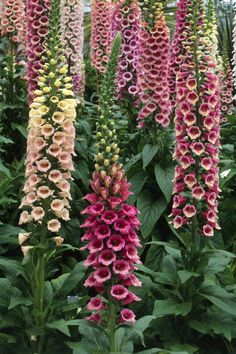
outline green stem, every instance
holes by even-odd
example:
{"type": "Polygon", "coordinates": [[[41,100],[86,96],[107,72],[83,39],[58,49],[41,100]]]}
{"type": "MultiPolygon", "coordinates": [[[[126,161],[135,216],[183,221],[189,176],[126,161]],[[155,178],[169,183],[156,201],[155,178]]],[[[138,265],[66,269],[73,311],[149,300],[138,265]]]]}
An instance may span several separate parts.
{"type": "Polygon", "coordinates": [[[115,331],[116,327],[116,312],[114,303],[110,300],[109,305],[109,323],[108,321],[109,329],[108,327],[109,335],[109,340],[110,352],[112,352],[112,353],[116,351],[115,331]]]}

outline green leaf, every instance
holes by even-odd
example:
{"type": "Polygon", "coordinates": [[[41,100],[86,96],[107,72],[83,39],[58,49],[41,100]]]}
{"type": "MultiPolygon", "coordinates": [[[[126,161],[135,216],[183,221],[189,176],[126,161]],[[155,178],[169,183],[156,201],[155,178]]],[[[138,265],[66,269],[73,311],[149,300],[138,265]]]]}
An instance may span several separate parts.
{"type": "Polygon", "coordinates": [[[177,344],[172,346],[171,345],[171,350],[178,351],[184,351],[182,350],[186,351],[186,353],[190,354],[194,354],[197,350],[198,352],[198,348],[190,345],[188,344],[177,344]]]}
{"type": "Polygon", "coordinates": [[[179,352],[166,350],[158,348],[154,348],[146,350],[136,353],[137,354],[189,354],[188,352],[184,351],[179,352]]]}
{"type": "Polygon", "coordinates": [[[153,314],[159,317],[162,317],[166,315],[172,315],[179,316],[177,315],[185,316],[191,311],[192,307],[192,303],[190,302],[180,303],[176,303],[173,299],[169,299],[167,300],[156,300],[154,306],[154,310],[153,314]]]}
{"type": "Polygon", "coordinates": [[[142,234],[144,238],[148,237],[152,231],[156,223],[159,219],[164,211],[167,205],[167,202],[163,199],[165,198],[161,198],[158,200],[154,199],[152,193],[146,190],[142,192],[141,192],[137,200],[137,206],[141,213],[139,218],[141,223],[141,227],[140,229],[142,234]]]}
{"type": "Polygon", "coordinates": [[[32,305],[32,300],[27,298],[20,290],[16,288],[12,288],[12,295],[11,293],[10,303],[8,308],[9,310],[14,308],[19,305],[29,306],[32,305]]]}
{"type": "Polygon", "coordinates": [[[183,284],[187,282],[187,281],[193,277],[197,277],[201,275],[200,274],[193,272],[191,272],[187,270],[181,270],[177,272],[178,275],[181,282],[181,284],[183,284]]]}
{"type": "Polygon", "coordinates": [[[230,323],[224,322],[223,320],[219,321],[215,320],[208,320],[204,319],[204,321],[201,321],[193,320],[189,322],[189,326],[200,333],[210,335],[212,331],[214,334],[218,335],[222,335],[229,341],[233,340],[232,339],[232,331],[234,324],[235,326],[235,320],[230,323]]]}
{"type": "Polygon", "coordinates": [[[86,162],[82,160],[79,160],[75,165],[75,171],[73,172],[73,176],[78,179],[81,179],[85,186],[88,187],[89,183],[90,174],[89,169],[89,168],[86,162]]]}
{"type": "Polygon", "coordinates": [[[65,320],[63,319],[49,323],[46,325],[48,328],[57,330],[70,337],[69,327],[68,326],[65,320]]]}
{"type": "Polygon", "coordinates": [[[152,160],[156,154],[158,150],[158,146],[156,145],[146,144],[143,149],[142,153],[143,165],[143,169],[145,169],[149,164],[152,160]]]}
{"type": "Polygon", "coordinates": [[[131,184],[131,192],[134,194],[130,196],[128,200],[131,204],[135,202],[145,183],[148,177],[146,172],[144,171],[139,171],[133,176],[129,179],[129,181],[131,184]]]}
{"type": "Polygon", "coordinates": [[[4,225],[0,225],[0,244],[10,243],[17,244],[18,242],[17,237],[14,237],[20,233],[22,233],[26,231],[22,229],[21,228],[12,226],[7,224],[2,224],[4,225]]]}
{"type": "Polygon", "coordinates": [[[4,333],[0,333],[0,343],[3,344],[5,343],[10,344],[16,343],[16,338],[14,336],[4,333]]]}
{"type": "Polygon", "coordinates": [[[3,164],[0,160],[0,172],[1,172],[9,178],[11,178],[11,174],[9,169],[3,165],[3,164]]]}
{"type": "Polygon", "coordinates": [[[172,196],[173,188],[173,181],[172,183],[174,176],[174,169],[172,166],[166,167],[164,170],[163,168],[160,164],[156,164],[155,167],[155,174],[156,180],[167,201],[168,202],[169,202],[172,196]]]}
{"type": "Polygon", "coordinates": [[[130,171],[128,170],[134,165],[142,158],[142,154],[140,153],[138,153],[138,154],[129,159],[129,161],[125,164],[124,168],[126,171],[130,171]]]}
{"type": "Polygon", "coordinates": [[[236,316],[236,298],[234,301],[230,300],[225,300],[225,301],[221,299],[214,296],[203,294],[201,294],[203,297],[207,299],[213,304],[220,309],[226,312],[227,313],[231,314],[235,316],[236,316]]]}
{"type": "Polygon", "coordinates": [[[69,294],[70,291],[74,289],[77,284],[83,279],[85,272],[85,267],[84,267],[82,262],[76,264],[74,268],[70,274],[64,274],[61,276],[56,280],[55,279],[52,281],[54,289],[56,288],[55,295],[53,296],[58,297],[64,297],[69,294]]]}

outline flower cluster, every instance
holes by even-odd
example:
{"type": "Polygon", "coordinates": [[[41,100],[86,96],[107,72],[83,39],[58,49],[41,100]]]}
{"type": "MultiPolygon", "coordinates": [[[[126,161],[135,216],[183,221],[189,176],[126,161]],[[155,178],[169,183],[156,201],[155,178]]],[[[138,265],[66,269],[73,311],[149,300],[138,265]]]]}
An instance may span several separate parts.
{"type": "Polygon", "coordinates": [[[112,28],[113,36],[120,31],[122,39],[121,50],[120,58],[117,71],[117,82],[116,89],[118,98],[122,98],[125,93],[129,93],[135,97],[138,93],[137,86],[137,72],[136,68],[137,64],[138,42],[138,33],[140,29],[140,13],[138,5],[136,1],[130,0],[119,0],[115,5],[112,18],[112,28]]]}
{"type": "Polygon", "coordinates": [[[223,56],[220,67],[221,69],[219,73],[220,81],[221,103],[221,119],[222,123],[227,121],[227,119],[226,115],[232,115],[233,111],[233,76],[228,57],[229,56],[225,53],[223,56]]]}
{"type": "Polygon", "coordinates": [[[188,0],[187,3],[186,21],[188,25],[183,33],[184,37],[182,44],[186,50],[186,55],[182,60],[181,67],[177,74],[177,86],[175,126],[176,140],[176,144],[174,156],[178,163],[175,171],[174,186],[174,196],[172,213],[173,217],[173,224],[175,228],[179,228],[185,225],[190,225],[195,219],[201,229],[201,233],[206,236],[213,236],[215,229],[219,229],[217,211],[219,187],[218,175],[219,149],[220,144],[219,137],[220,109],[220,102],[219,81],[215,71],[216,64],[211,55],[209,48],[206,44],[203,29],[203,14],[201,1],[196,1],[188,0]],[[194,19],[194,13],[198,16],[194,19]]]}
{"type": "Polygon", "coordinates": [[[83,51],[83,0],[61,0],[61,19],[62,41],[65,49],[64,53],[68,60],[69,66],[70,74],[73,78],[74,89],[74,93],[77,94],[84,91],[84,74],[83,51]]]}
{"type": "Polygon", "coordinates": [[[25,44],[25,5],[23,0],[2,0],[0,15],[0,32],[1,36],[8,36],[13,42],[21,44],[25,44]]]}
{"type": "MultiPolygon", "coordinates": [[[[155,4],[154,23],[147,22],[143,24],[143,28],[139,32],[139,45],[137,65],[138,82],[137,84],[140,100],[142,104],[142,107],[139,112],[137,119],[139,123],[138,127],[152,126],[157,124],[165,128],[169,126],[170,121],[169,117],[171,112],[171,105],[169,99],[168,74],[169,61],[170,39],[169,30],[166,24],[163,12],[163,5],[157,1],[155,4]]],[[[150,13],[154,10],[152,5],[150,8],[150,13]]],[[[145,1],[146,8],[149,4],[145,1]]]]}
{"type": "Polygon", "coordinates": [[[27,0],[26,12],[27,24],[27,60],[28,58],[27,67],[28,93],[28,97],[30,104],[34,97],[34,92],[37,86],[39,71],[42,67],[41,62],[41,58],[44,52],[45,38],[48,33],[48,24],[49,20],[48,16],[48,12],[50,8],[50,4],[51,0],[27,0]]]}
{"type": "Polygon", "coordinates": [[[112,5],[111,0],[92,0],[91,7],[91,31],[90,50],[91,62],[92,66],[96,68],[99,72],[104,73],[106,70],[107,63],[109,59],[110,48],[112,39],[111,26],[112,9],[112,5]]]}
{"type": "Polygon", "coordinates": [[[129,290],[129,286],[141,286],[140,280],[132,273],[136,269],[135,264],[140,263],[137,250],[141,245],[137,233],[140,223],[137,217],[138,211],[135,206],[127,204],[127,200],[130,194],[130,187],[121,164],[119,162],[119,148],[111,109],[113,100],[112,93],[115,86],[115,75],[119,54],[121,39],[119,35],[115,39],[112,48],[111,55],[101,92],[100,108],[101,112],[97,125],[97,154],[95,158],[96,164],[91,183],[92,193],[86,195],[85,199],[90,203],[82,213],[88,215],[81,227],[87,229],[81,241],[86,241],[86,245],[81,249],[90,251],[84,263],[86,267],[94,269],[85,282],[85,287],[91,287],[104,296],[105,304],[100,295],[90,301],[87,308],[94,313],[87,319],[99,322],[109,320],[109,316],[112,316],[113,325],[118,320],[122,322],[135,322],[135,313],[123,307],[135,301],[141,300],[129,290]]]}
{"type": "Polygon", "coordinates": [[[46,238],[46,234],[53,236],[56,244],[60,244],[63,240],[59,235],[61,224],[61,220],[69,220],[70,181],[73,168],[72,155],[74,155],[74,145],[75,129],[73,125],[76,115],[76,102],[73,96],[73,86],[71,77],[67,76],[68,68],[65,56],[61,54],[63,52],[52,41],[50,50],[50,42],[45,53],[47,59],[43,58],[42,69],[39,69],[38,88],[34,92],[35,97],[30,106],[27,146],[26,171],[25,173],[26,179],[23,190],[25,194],[20,207],[23,210],[20,216],[19,224],[30,224],[30,233],[19,235],[19,241],[22,246],[23,253],[35,245],[39,240],[39,236],[46,238]],[[27,240],[27,246],[22,244],[27,240]]]}
{"type": "Polygon", "coordinates": [[[173,37],[170,56],[169,68],[169,72],[168,83],[170,91],[170,101],[173,108],[176,106],[176,77],[183,60],[184,60],[185,48],[182,41],[186,40],[186,34],[184,34],[186,27],[188,24],[186,20],[187,6],[187,2],[184,0],[179,0],[177,4],[177,8],[176,23],[175,31],[173,37]]]}
{"type": "MultiPolygon", "coordinates": [[[[83,265],[92,267],[93,271],[84,283],[85,287],[92,287],[99,293],[104,293],[104,298],[107,294],[111,298],[113,302],[118,302],[122,307],[140,299],[127,288],[130,286],[140,286],[141,284],[136,276],[131,272],[135,269],[135,263],[140,263],[137,248],[141,246],[138,236],[136,232],[139,226],[139,222],[137,218],[137,209],[133,206],[126,203],[127,198],[130,194],[129,190],[130,186],[126,179],[124,171],[115,162],[107,172],[102,170],[94,172],[91,184],[93,192],[85,197],[90,204],[81,214],[88,214],[86,221],[80,226],[88,229],[82,239],[82,241],[89,241],[83,249],[87,249],[90,253],[83,265]]],[[[88,307],[89,310],[96,311],[100,311],[106,309],[99,296],[100,302],[100,307],[88,307]]],[[[122,321],[130,321],[130,319],[122,315],[124,308],[120,314],[122,321]]],[[[96,318],[100,321],[102,316],[96,312],[96,318]]],[[[131,323],[135,317],[133,313],[131,323]]],[[[90,319],[94,320],[94,314],[90,319]]],[[[106,164],[106,160],[102,161],[106,164]]]]}

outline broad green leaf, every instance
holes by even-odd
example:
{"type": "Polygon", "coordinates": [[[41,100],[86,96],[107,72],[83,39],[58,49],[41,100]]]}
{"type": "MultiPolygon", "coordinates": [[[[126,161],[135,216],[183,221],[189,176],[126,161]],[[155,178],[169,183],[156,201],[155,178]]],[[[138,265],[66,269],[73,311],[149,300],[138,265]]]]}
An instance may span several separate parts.
{"type": "Polygon", "coordinates": [[[82,160],[81,160],[77,162],[75,166],[75,171],[73,172],[73,176],[78,179],[81,179],[85,186],[88,187],[89,183],[90,175],[89,168],[86,162],[82,160]]]}
{"type": "Polygon", "coordinates": [[[137,206],[141,213],[139,218],[141,223],[141,227],[140,229],[142,234],[144,238],[148,237],[152,231],[156,223],[159,219],[164,211],[167,205],[167,202],[163,199],[165,198],[161,198],[158,200],[154,199],[153,195],[149,191],[145,190],[145,191],[141,192],[137,199],[137,206]]]}
{"type": "Polygon", "coordinates": [[[234,301],[230,300],[225,300],[225,301],[221,299],[214,296],[203,294],[201,294],[203,297],[207,299],[213,304],[217,307],[226,312],[235,316],[236,316],[236,297],[234,301]]]}
{"type": "Polygon", "coordinates": [[[199,332],[203,334],[208,334],[209,336],[212,332],[218,335],[222,335],[229,341],[233,340],[232,339],[232,330],[234,325],[235,327],[235,320],[230,323],[225,322],[221,320],[222,321],[212,320],[212,321],[203,319],[205,321],[201,321],[193,320],[189,322],[190,327],[199,332]]]}
{"type": "Polygon", "coordinates": [[[9,178],[11,178],[11,174],[9,169],[5,166],[4,166],[2,162],[0,160],[0,172],[1,172],[9,178]]]}
{"type": "Polygon", "coordinates": [[[174,168],[171,166],[167,167],[164,169],[160,164],[156,164],[155,167],[155,174],[156,180],[167,201],[168,203],[170,200],[172,195],[173,189],[173,181],[172,183],[174,176],[174,168]]]}
{"type": "Polygon", "coordinates": [[[0,342],[1,344],[5,343],[10,344],[16,343],[16,338],[13,336],[5,333],[1,333],[0,331],[0,342]]]}
{"type": "Polygon", "coordinates": [[[188,344],[175,344],[177,345],[173,345],[170,347],[172,351],[185,351],[189,354],[194,354],[197,350],[198,352],[198,348],[194,346],[192,346],[188,344]]]}
{"type": "Polygon", "coordinates": [[[57,330],[70,337],[69,327],[68,326],[65,320],[63,319],[49,323],[46,325],[48,328],[57,330]]]}
{"type": "Polygon", "coordinates": [[[131,177],[129,181],[131,184],[131,192],[134,194],[130,196],[128,200],[131,204],[135,202],[145,183],[148,177],[146,172],[144,171],[140,171],[135,174],[135,175],[131,177]]]}
{"type": "Polygon", "coordinates": [[[14,308],[15,307],[19,305],[29,306],[32,305],[32,300],[26,297],[25,296],[20,290],[16,288],[12,288],[12,290],[9,307],[8,308],[9,310],[14,308]]]}
{"type": "Polygon", "coordinates": [[[166,350],[158,348],[154,348],[146,350],[136,353],[137,354],[189,354],[188,352],[184,351],[179,352],[166,350]]]}
{"type": "MultiPolygon", "coordinates": [[[[82,262],[76,264],[74,268],[70,274],[62,275],[59,280],[57,284],[57,288],[55,294],[56,297],[64,297],[69,294],[70,291],[74,289],[77,284],[83,279],[85,272],[85,267],[84,267],[82,262]]],[[[51,282],[53,283],[53,286],[55,284],[55,280],[51,282]]]]}
{"type": "Polygon", "coordinates": [[[127,171],[140,160],[141,160],[142,156],[141,152],[140,154],[139,152],[138,154],[129,159],[129,161],[124,165],[124,169],[127,171]]]}
{"type": "Polygon", "coordinates": [[[181,284],[183,284],[187,282],[187,281],[193,277],[195,278],[196,277],[200,276],[200,274],[193,272],[191,272],[187,270],[181,270],[177,272],[178,275],[181,282],[181,284]]]}
{"type": "Polygon", "coordinates": [[[166,315],[172,315],[179,316],[177,315],[185,316],[191,311],[192,307],[192,302],[178,303],[171,299],[167,299],[169,300],[157,300],[155,301],[153,315],[155,315],[159,317],[162,317],[166,315]]]}
{"type": "Polygon", "coordinates": [[[149,164],[152,160],[156,154],[158,150],[158,146],[156,145],[146,144],[143,149],[142,153],[143,165],[143,169],[145,169],[149,164]]]}
{"type": "Polygon", "coordinates": [[[26,232],[24,230],[18,227],[16,227],[6,224],[2,224],[4,225],[0,225],[0,244],[10,243],[17,244],[18,242],[16,235],[17,235],[20,233],[26,232]]]}

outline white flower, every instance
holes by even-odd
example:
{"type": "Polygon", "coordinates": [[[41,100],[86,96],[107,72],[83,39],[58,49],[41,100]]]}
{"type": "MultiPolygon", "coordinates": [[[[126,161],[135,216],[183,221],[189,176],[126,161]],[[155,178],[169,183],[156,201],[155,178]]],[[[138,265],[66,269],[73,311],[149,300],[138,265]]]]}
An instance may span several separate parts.
{"type": "Polygon", "coordinates": [[[230,172],[232,170],[230,169],[225,171],[224,171],[220,173],[220,177],[222,178],[226,178],[230,172]]]}

